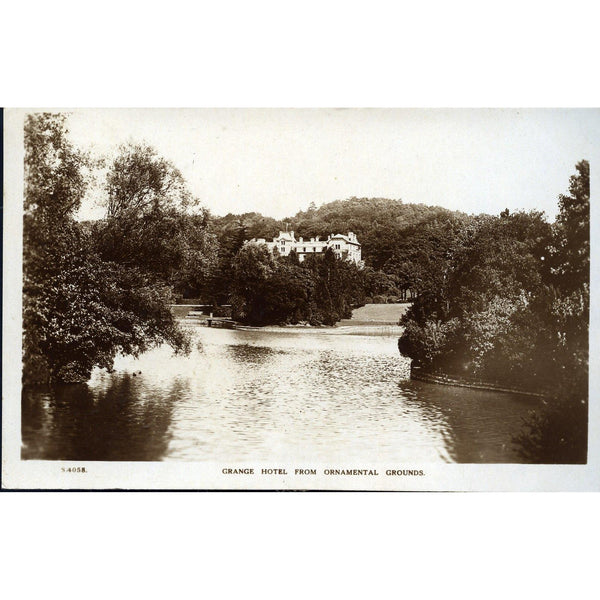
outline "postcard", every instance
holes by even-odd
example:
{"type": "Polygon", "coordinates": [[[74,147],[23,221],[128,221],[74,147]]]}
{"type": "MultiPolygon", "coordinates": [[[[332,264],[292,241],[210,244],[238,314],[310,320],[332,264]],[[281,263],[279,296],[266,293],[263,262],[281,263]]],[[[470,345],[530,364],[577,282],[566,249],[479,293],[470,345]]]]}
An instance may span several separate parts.
{"type": "Polygon", "coordinates": [[[592,241],[599,215],[590,198],[590,167],[600,139],[600,109],[333,109],[5,109],[4,113],[4,195],[2,485],[5,489],[491,491],[600,491],[598,380],[593,368],[598,316],[589,297],[596,292],[592,241]]]}

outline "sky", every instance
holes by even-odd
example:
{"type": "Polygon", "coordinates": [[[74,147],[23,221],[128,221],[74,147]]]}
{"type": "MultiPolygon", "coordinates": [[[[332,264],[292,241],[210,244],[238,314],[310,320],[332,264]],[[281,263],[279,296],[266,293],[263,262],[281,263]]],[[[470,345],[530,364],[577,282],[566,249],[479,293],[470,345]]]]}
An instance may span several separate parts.
{"type": "MultiPolygon", "coordinates": [[[[215,215],[256,211],[275,218],[290,216],[310,206],[352,197],[385,197],[411,203],[436,205],[473,214],[535,209],[545,211],[551,221],[556,215],[558,195],[566,192],[577,161],[591,158],[593,145],[600,137],[600,109],[77,109],[69,117],[70,138],[78,145],[99,154],[114,155],[119,144],[130,141],[148,143],[181,170],[193,194],[215,215]]],[[[102,212],[95,202],[87,200],[80,213],[81,218],[101,217],[102,212]]]]}

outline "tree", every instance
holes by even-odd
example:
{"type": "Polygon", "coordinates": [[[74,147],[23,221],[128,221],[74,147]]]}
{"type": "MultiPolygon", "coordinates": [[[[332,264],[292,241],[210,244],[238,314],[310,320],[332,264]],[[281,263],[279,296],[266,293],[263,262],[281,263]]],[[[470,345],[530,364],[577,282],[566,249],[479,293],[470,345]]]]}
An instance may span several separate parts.
{"type": "Polygon", "coordinates": [[[127,265],[134,265],[158,277],[164,282],[175,285],[180,289],[204,287],[216,266],[218,245],[215,236],[208,231],[209,215],[191,194],[181,173],[173,164],[158,155],[154,149],[146,145],[130,144],[120,147],[119,153],[110,166],[106,181],[106,219],[99,223],[96,229],[98,249],[103,259],[127,265]]]}
{"type": "Polygon", "coordinates": [[[184,213],[197,202],[192,197],[180,172],[172,163],[159,156],[151,146],[139,144],[128,144],[120,147],[118,156],[114,160],[107,176],[107,219],[118,219],[139,224],[139,220],[156,212],[163,213],[173,210],[184,213]]]}
{"type": "Polygon", "coordinates": [[[23,240],[23,382],[46,382],[50,376],[45,343],[47,339],[46,327],[50,317],[45,302],[46,284],[56,272],[57,260],[69,254],[75,233],[71,217],[79,207],[87,187],[84,170],[88,165],[88,157],[74,148],[67,137],[65,114],[42,113],[26,117],[24,129],[25,152],[24,163],[25,170],[23,240]]]}
{"type": "Polygon", "coordinates": [[[91,229],[75,221],[73,215],[79,207],[87,185],[86,171],[91,167],[87,156],[75,148],[68,139],[65,115],[43,114],[27,116],[25,127],[25,181],[23,322],[24,328],[23,361],[23,384],[86,381],[95,366],[112,368],[114,358],[118,352],[136,355],[155,345],[167,342],[177,351],[186,351],[188,339],[177,326],[169,308],[171,289],[158,283],[135,266],[106,261],[95,252],[91,229]]]}
{"type": "Polygon", "coordinates": [[[554,273],[561,288],[570,291],[581,288],[589,283],[590,203],[589,161],[583,160],[576,165],[577,175],[570,176],[569,195],[560,194],[559,199],[559,207],[560,211],[557,219],[555,231],[555,247],[552,252],[553,258],[554,273]]]}
{"type": "Polygon", "coordinates": [[[32,233],[32,227],[46,228],[48,234],[52,233],[52,223],[59,225],[72,216],[79,207],[88,185],[85,171],[90,165],[89,157],[74,147],[67,137],[66,122],[67,116],[63,114],[42,113],[27,116],[24,124],[25,148],[25,193],[24,197],[25,221],[27,241],[34,243],[39,242],[32,233]]]}
{"type": "Polygon", "coordinates": [[[431,278],[427,279],[421,293],[405,317],[405,324],[412,323],[404,334],[411,337],[400,344],[422,366],[441,369],[450,373],[494,380],[498,379],[514,384],[540,385],[542,368],[537,369],[539,376],[531,378],[531,371],[526,378],[522,367],[524,363],[530,366],[530,344],[532,331],[528,323],[540,323],[531,313],[531,303],[543,290],[543,274],[546,268],[543,258],[551,230],[542,213],[510,213],[504,211],[500,217],[482,217],[465,223],[464,231],[452,235],[453,245],[444,249],[443,272],[432,270],[435,286],[431,286],[431,278]],[[443,347],[435,354],[435,363],[427,357],[431,354],[418,349],[418,341],[429,344],[429,332],[436,332],[434,324],[453,323],[443,347]],[[424,329],[421,339],[413,330],[420,327],[424,329]]]}
{"type": "Polygon", "coordinates": [[[186,297],[209,296],[212,292],[212,287],[219,265],[219,245],[215,235],[209,231],[207,210],[200,213],[181,218],[179,227],[173,240],[173,245],[178,247],[175,264],[171,271],[167,281],[173,285],[177,293],[186,297]]]}
{"type": "Polygon", "coordinates": [[[301,321],[310,320],[311,312],[311,300],[313,296],[315,284],[310,272],[296,264],[291,263],[281,259],[269,280],[263,296],[264,322],[281,324],[288,323],[295,324],[301,321]]]}
{"type": "Polygon", "coordinates": [[[548,251],[550,267],[550,290],[543,304],[548,315],[548,328],[553,334],[553,343],[548,352],[551,358],[553,389],[553,404],[540,414],[534,414],[525,422],[524,431],[515,438],[523,457],[531,462],[570,463],[585,463],[587,456],[589,391],[588,387],[589,367],[589,306],[590,190],[588,161],[582,160],[576,166],[577,174],[570,177],[569,195],[559,195],[559,213],[553,232],[553,239],[548,251]]]}
{"type": "MultiPolygon", "coordinates": [[[[531,462],[585,462],[587,435],[589,287],[589,164],[582,160],[570,181],[569,194],[559,196],[559,216],[554,224],[549,224],[542,212],[502,212],[498,217],[484,216],[466,222],[463,231],[453,236],[440,261],[443,269],[435,268],[426,273],[421,293],[403,319],[405,330],[399,341],[399,349],[423,368],[456,376],[472,376],[486,381],[543,393],[550,398],[547,408],[528,419],[522,434],[515,437],[524,457],[531,462]]],[[[430,246],[432,254],[445,243],[437,241],[430,246]]],[[[426,261],[413,261],[423,266],[426,261]]]]}
{"type": "Polygon", "coordinates": [[[26,331],[40,331],[37,346],[44,359],[50,381],[65,382],[79,382],[88,380],[94,367],[112,369],[114,359],[118,353],[136,356],[156,345],[166,342],[178,351],[187,350],[187,338],[174,322],[169,305],[172,291],[166,286],[160,286],[135,268],[127,268],[117,264],[104,262],[89,252],[89,238],[75,233],[67,253],[55,257],[54,268],[48,272],[42,281],[29,287],[28,292],[34,291],[25,309],[26,331]]]}
{"type": "Polygon", "coordinates": [[[337,258],[331,250],[315,256],[308,256],[301,264],[295,252],[287,256],[275,256],[264,243],[248,242],[242,247],[233,259],[232,301],[233,317],[242,321],[257,325],[296,323],[304,321],[314,325],[333,325],[342,318],[350,318],[352,307],[364,303],[362,274],[356,265],[337,258]]]}
{"type": "Polygon", "coordinates": [[[249,242],[240,248],[233,261],[233,283],[232,314],[234,318],[252,323],[261,324],[265,322],[266,313],[264,299],[267,292],[270,280],[275,271],[276,267],[273,257],[266,245],[253,242],[249,242]]]}
{"type": "Polygon", "coordinates": [[[322,255],[317,256],[309,255],[303,263],[302,267],[311,271],[314,282],[314,292],[311,303],[314,311],[309,315],[309,320],[314,323],[322,323],[326,325],[333,325],[340,320],[350,318],[352,314],[352,307],[364,304],[364,277],[360,270],[355,264],[336,257],[332,249],[328,248],[322,255]]]}

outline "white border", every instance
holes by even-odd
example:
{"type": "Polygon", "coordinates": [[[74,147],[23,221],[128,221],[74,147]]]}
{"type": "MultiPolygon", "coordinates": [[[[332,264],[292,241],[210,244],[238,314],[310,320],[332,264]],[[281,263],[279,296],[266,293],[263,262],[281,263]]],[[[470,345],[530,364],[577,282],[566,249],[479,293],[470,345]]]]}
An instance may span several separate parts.
{"type": "MultiPolygon", "coordinates": [[[[237,3],[136,3],[125,0],[97,5],[57,0],[53,3],[23,0],[3,6],[1,54],[4,58],[0,104],[13,106],[600,106],[600,84],[596,73],[597,37],[596,3],[590,0],[554,4],[536,1],[387,3],[309,3],[246,3],[250,12],[239,15],[237,3]]],[[[237,597],[258,594],[262,598],[329,596],[359,597],[395,594],[436,598],[460,593],[461,598],[505,597],[595,598],[597,562],[593,544],[600,536],[596,495],[452,495],[158,494],[4,494],[0,494],[2,543],[3,589],[38,597],[81,598],[82,590],[95,599],[115,594],[161,598],[200,590],[204,595],[237,597]]],[[[592,203],[592,242],[598,238],[597,211],[592,203]]],[[[596,158],[592,156],[592,190],[597,189],[596,158]]],[[[594,352],[591,367],[597,372],[598,360],[594,352]]]]}
{"type": "MultiPolygon", "coordinates": [[[[4,284],[3,391],[7,401],[3,402],[3,487],[11,489],[117,489],[278,490],[282,489],[343,490],[480,491],[600,491],[600,437],[598,411],[598,358],[594,341],[598,339],[598,314],[593,301],[590,327],[591,371],[588,465],[567,465],[467,464],[455,465],[433,464],[394,465],[390,464],[314,464],[309,466],[317,469],[317,476],[294,475],[295,468],[307,465],[284,463],[276,464],[250,463],[246,465],[205,462],[187,463],[20,461],[20,391],[22,254],[23,121],[25,110],[10,110],[5,113],[5,193],[4,284]],[[330,476],[324,470],[331,469],[374,469],[379,476],[330,476]],[[386,470],[395,468],[424,470],[425,476],[409,477],[386,476],[386,470]],[[243,466],[254,468],[254,475],[228,475],[223,473],[223,468],[243,466]],[[261,475],[262,468],[282,468],[287,475],[261,475]],[[86,474],[69,472],[63,469],[86,466],[86,474]]],[[[592,201],[592,240],[596,239],[598,219],[596,204],[592,201]]],[[[592,259],[592,298],[595,297],[598,282],[595,257],[592,259]]],[[[596,189],[594,175],[594,160],[590,160],[592,168],[592,190],[596,189]]]]}

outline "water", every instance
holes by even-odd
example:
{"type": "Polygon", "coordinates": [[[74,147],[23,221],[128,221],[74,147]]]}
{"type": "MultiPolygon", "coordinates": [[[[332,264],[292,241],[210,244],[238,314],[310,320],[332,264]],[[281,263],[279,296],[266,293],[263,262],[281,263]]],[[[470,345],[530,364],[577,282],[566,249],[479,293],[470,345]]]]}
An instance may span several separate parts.
{"type": "Polygon", "coordinates": [[[118,358],[114,374],[98,370],[87,384],[59,386],[25,392],[22,403],[22,459],[159,461],[278,462],[343,464],[419,464],[429,462],[491,463],[520,461],[518,450],[511,440],[529,411],[540,407],[540,401],[521,396],[423,383],[409,380],[409,362],[397,353],[397,335],[333,335],[323,331],[236,331],[198,327],[193,329],[194,349],[189,357],[174,356],[168,347],[157,348],[136,360],[130,357],[118,358]]]}

